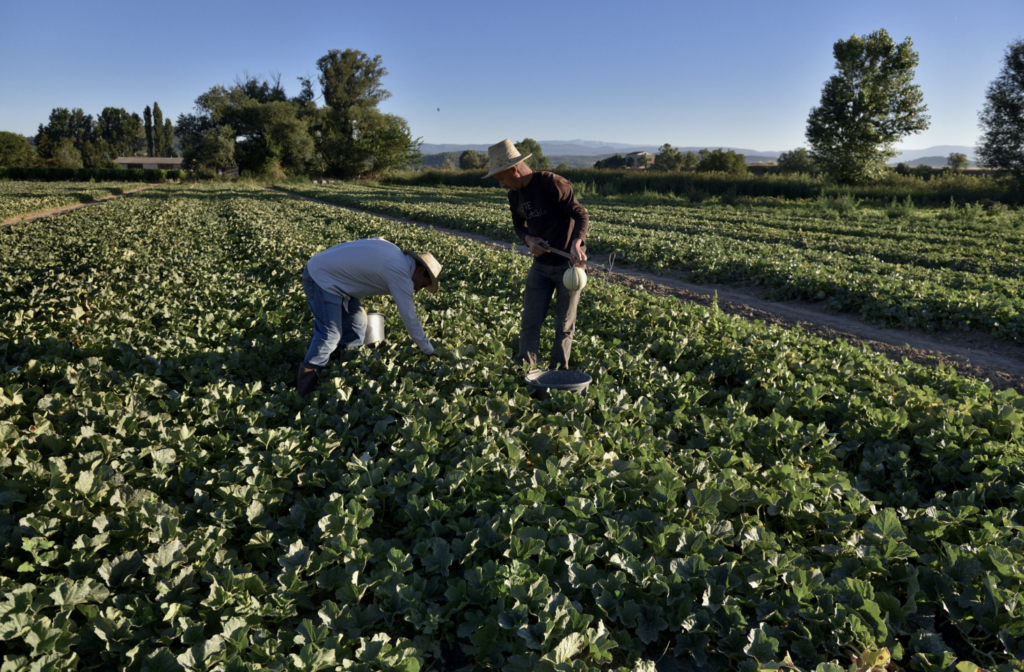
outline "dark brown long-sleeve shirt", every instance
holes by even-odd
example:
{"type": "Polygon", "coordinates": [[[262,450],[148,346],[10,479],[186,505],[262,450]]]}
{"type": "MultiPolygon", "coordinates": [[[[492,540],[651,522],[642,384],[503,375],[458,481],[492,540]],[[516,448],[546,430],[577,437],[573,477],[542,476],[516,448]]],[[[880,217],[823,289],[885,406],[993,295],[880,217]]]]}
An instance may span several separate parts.
{"type": "MultiPolygon", "coordinates": [[[[545,171],[533,173],[529,183],[518,191],[509,191],[508,196],[516,234],[525,241],[527,234],[547,241],[551,247],[567,252],[575,240],[585,241],[589,226],[589,219],[585,208],[576,200],[571,184],[564,177],[545,171]]],[[[567,265],[569,260],[554,253],[547,253],[535,258],[542,263],[552,265],[567,265]]]]}

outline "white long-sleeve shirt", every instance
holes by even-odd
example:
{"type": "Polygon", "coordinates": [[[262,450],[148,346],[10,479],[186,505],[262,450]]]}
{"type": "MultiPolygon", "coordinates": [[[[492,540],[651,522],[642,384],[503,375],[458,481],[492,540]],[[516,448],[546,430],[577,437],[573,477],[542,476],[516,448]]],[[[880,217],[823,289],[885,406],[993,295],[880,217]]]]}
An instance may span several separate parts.
{"type": "Polygon", "coordinates": [[[307,262],[306,267],[314,282],[323,290],[336,295],[361,299],[368,296],[389,294],[393,296],[398,310],[409,335],[425,354],[431,354],[435,351],[426,336],[417,314],[413,300],[414,286],[412,278],[416,265],[415,260],[391,242],[379,237],[357,240],[336,245],[315,255],[307,262]]]}

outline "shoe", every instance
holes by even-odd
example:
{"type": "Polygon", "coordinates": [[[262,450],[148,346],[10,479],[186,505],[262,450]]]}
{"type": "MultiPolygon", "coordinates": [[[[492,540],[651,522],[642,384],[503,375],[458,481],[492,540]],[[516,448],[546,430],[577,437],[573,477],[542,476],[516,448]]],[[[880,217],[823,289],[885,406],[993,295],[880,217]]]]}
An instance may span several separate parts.
{"type": "Polygon", "coordinates": [[[309,367],[303,362],[299,369],[296,387],[297,394],[301,397],[306,397],[311,393],[318,383],[318,368],[309,367]]]}

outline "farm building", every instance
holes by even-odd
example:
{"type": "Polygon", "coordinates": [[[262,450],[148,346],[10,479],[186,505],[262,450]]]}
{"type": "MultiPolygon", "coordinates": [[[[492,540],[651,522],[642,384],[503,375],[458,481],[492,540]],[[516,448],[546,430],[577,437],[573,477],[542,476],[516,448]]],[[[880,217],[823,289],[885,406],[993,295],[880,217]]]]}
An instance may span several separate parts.
{"type": "Polygon", "coordinates": [[[147,157],[132,156],[128,157],[118,157],[113,161],[125,169],[153,169],[174,170],[183,168],[183,159],[179,157],[147,157]]]}
{"type": "Polygon", "coordinates": [[[654,164],[655,158],[654,154],[644,151],[638,151],[624,155],[630,167],[637,168],[646,168],[654,164]]]}

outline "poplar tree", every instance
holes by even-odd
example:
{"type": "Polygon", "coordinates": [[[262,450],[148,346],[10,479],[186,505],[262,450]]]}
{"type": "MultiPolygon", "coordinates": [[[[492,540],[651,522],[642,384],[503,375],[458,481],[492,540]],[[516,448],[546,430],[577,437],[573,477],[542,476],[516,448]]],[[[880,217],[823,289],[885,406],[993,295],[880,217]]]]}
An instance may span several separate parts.
{"type": "Polygon", "coordinates": [[[164,122],[162,112],[159,107],[158,103],[154,102],[153,107],[153,147],[154,151],[152,156],[160,157],[164,156],[165,147],[164,132],[164,122]]]}
{"type": "Polygon", "coordinates": [[[147,148],[147,156],[154,157],[154,139],[153,118],[150,106],[146,106],[144,110],[144,123],[147,148]]]}
{"type": "Polygon", "coordinates": [[[170,119],[166,119],[164,123],[164,128],[163,137],[165,145],[164,146],[164,151],[162,155],[166,157],[175,157],[174,144],[174,130],[173,125],[170,119]]]}

